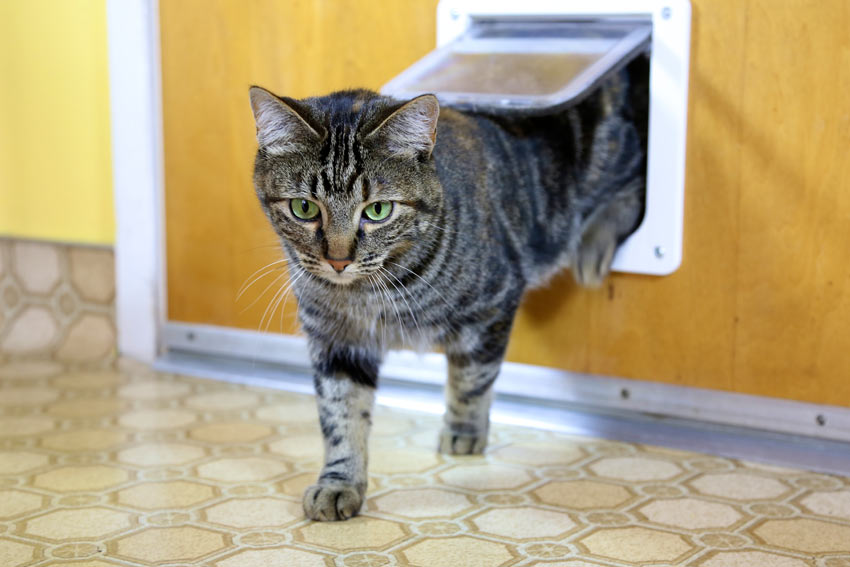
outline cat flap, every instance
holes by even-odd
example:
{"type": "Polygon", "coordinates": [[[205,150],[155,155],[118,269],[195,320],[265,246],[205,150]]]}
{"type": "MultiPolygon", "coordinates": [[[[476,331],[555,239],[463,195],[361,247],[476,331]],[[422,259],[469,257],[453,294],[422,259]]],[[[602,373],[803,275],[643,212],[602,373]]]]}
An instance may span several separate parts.
{"type": "Polygon", "coordinates": [[[434,93],[441,103],[455,107],[479,110],[507,110],[543,111],[567,106],[577,102],[610,74],[621,68],[638,55],[650,49],[652,26],[651,20],[606,18],[598,20],[573,21],[557,21],[477,20],[456,40],[431,52],[385,85],[381,93],[405,100],[426,93],[434,93]]]}

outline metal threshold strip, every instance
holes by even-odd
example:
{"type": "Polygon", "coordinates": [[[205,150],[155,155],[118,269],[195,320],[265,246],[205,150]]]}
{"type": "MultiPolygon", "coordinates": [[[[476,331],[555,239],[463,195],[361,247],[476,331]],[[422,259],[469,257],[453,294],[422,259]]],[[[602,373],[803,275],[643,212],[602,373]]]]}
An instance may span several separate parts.
{"type": "MultiPolygon", "coordinates": [[[[850,475],[850,443],[745,427],[712,423],[691,419],[587,405],[541,396],[531,397],[508,393],[504,389],[497,394],[492,413],[493,422],[525,426],[577,435],[653,445],[750,461],[835,474],[850,475]]],[[[234,356],[220,356],[198,351],[173,348],[154,365],[158,370],[309,394],[313,393],[311,374],[303,365],[234,356]]],[[[442,384],[435,381],[405,378],[394,371],[383,377],[378,393],[378,403],[392,407],[441,415],[444,408],[442,384]]]]}

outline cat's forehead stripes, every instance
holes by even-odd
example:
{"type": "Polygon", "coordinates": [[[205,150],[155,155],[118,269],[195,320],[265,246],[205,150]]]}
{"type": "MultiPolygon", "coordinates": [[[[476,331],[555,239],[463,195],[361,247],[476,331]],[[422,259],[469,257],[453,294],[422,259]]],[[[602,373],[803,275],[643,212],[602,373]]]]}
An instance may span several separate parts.
{"type": "Polygon", "coordinates": [[[320,153],[320,165],[322,189],[326,195],[339,194],[351,195],[354,191],[358,180],[362,181],[363,167],[363,159],[357,138],[356,125],[344,123],[329,125],[329,133],[325,140],[320,153]]]}

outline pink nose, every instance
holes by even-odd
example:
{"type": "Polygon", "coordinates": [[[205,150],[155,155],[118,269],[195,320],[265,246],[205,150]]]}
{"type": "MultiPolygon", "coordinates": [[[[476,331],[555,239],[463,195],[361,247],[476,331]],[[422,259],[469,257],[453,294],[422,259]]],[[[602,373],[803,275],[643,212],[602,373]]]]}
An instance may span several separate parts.
{"type": "Polygon", "coordinates": [[[327,261],[333,268],[337,273],[341,273],[345,268],[347,266],[352,263],[350,259],[340,259],[342,260],[332,259],[328,258],[327,261]]]}

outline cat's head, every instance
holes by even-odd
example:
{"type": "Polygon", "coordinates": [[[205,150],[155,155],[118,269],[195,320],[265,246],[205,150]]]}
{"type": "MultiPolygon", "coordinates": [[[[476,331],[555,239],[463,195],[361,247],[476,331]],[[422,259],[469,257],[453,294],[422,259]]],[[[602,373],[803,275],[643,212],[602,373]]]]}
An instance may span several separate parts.
{"type": "Polygon", "coordinates": [[[305,270],[330,282],[342,285],[350,284],[378,271],[388,262],[395,262],[422,239],[442,205],[442,194],[431,155],[435,143],[439,106],[435,96],[424,95],[404,103],[366,91],[346,91],[300,101],[278,96],[258,87],[251,87],[250,97],[257,128],[259,148],[255,164],[254,183],[265,212],[290,253],[305,270]]]}

